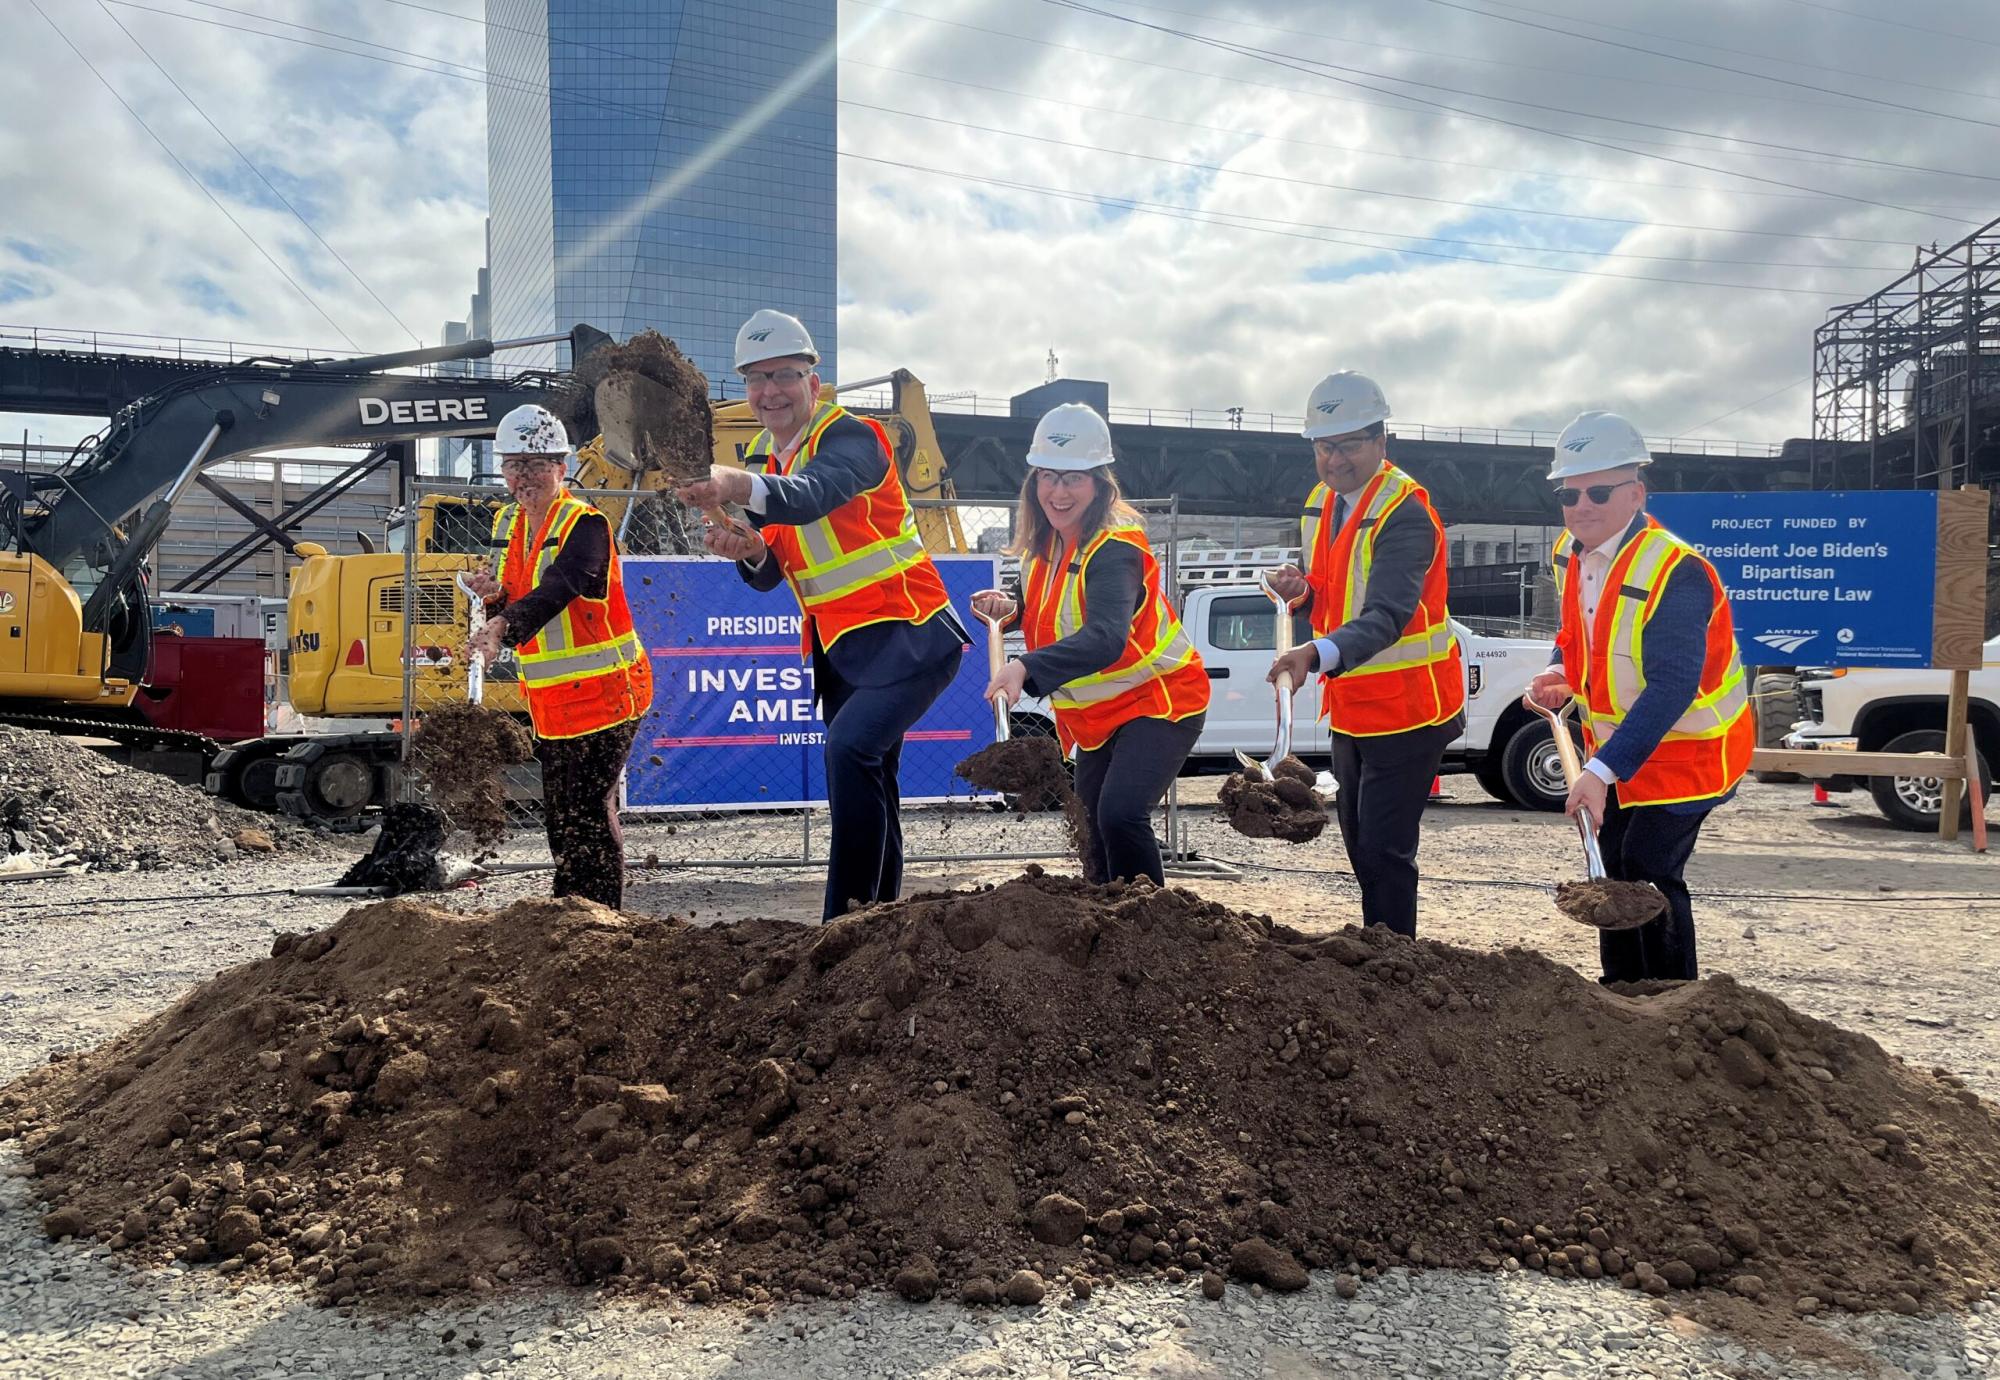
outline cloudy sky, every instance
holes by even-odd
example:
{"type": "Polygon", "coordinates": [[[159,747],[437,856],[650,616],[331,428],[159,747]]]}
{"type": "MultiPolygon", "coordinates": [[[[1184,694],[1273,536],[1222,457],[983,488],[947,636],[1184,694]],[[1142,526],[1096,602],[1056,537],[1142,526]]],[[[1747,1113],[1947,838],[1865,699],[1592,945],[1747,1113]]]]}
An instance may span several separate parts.
{"type": "MultiPolygon", "coordinates": [[[[849,378],[908,365],[939,389],[1005,394],[1040,381],[1052,347],[1065,374],[1109,379],[1115,404],[1299,412],[1311,381],[1336,366],[1373,372],[1406,423],[1555,427],[1588,405],[1628,411],[1648,433],[1774,440],[1809,431],[1810,334],[1829,306],[1867,294],[1908,267],[1913,244],[1951,241],[2000,214],[2000,33],[1980,21],[1986,0],[1373,0],[1310,6],[1273,0],[841,0],[841,348],[849,378]]],[[[462,314],[482,252],[485,173],[482,5],[470,0],[10,0],[5,70],[16,116],[0,132],[0,322],[366,350],[404,348],[462,314]]]]}

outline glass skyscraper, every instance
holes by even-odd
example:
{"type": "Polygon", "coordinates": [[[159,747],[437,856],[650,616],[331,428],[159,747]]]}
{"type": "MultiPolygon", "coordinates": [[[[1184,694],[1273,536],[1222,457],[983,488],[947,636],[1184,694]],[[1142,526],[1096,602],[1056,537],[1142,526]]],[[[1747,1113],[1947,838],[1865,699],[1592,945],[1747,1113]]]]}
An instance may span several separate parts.
{"type": "Polygon", "coordinates": [[[487,0],[490,320],[495,339],[536,335],[586,322],[622,338],[651,326],[675,340],[712,380],[733,379],[733,334],[758,307],[776,307],[804,319],[823,354],[822,372],[833,379],[836,356],[835,0],[487,0]]]}

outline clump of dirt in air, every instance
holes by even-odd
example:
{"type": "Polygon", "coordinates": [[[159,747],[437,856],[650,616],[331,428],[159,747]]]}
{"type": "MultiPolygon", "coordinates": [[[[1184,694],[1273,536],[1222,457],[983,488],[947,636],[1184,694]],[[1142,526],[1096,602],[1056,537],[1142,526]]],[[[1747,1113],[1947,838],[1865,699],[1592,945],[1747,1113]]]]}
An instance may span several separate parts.
{"type": "Polygon", "coordinates": [[[713,460],[713,425],[707,376],[685,356],[676,343],[651,328],[638,333],[622,344],[603,347],[580,360],[556,395],[554,409],[568,429],[573,444],[582,445],[602,432],[596,405],[597,386],[618,373],[633,373],[663,386],[670,394],[664,411],[648,419],[640,437],[638,460],[643,469],[661,471],[679,479],[706,479],[713,460]]]}
{"type": "Polygon", "coordinates": [[[1266,781],[1260,772],[1242,770],[1227,777],[1218,794],[1219,811],[1233,829],[1249,838],[1276,838],[1289,843],[1305,843],[1319,837],[1329,821],[1328,809],[1313,788],[1318,775],[1295,756],[1286,756],[1274,769],[1275,780],[1266,781]]]}
{"type": "MultiPolygon", "coordinates": [[[[994,743],[956,764],[955,773],[974,787],[1012,796],[1017,813],[1024,815],[1032,810],[1061,809],[1064,814],[1070,847],[1088,873],[1093,871],[1092,833],[1088,814],[1073,789],[1060,745],[1055,739],[1040,735],[1024,735],[994,743]]],[[[1104,880],[1091,875],[1090,881],[1104,880]]]]}
{"type": "Polygon", "coordinates": [[[508,713],[463,702],[427,709],[411,741],[414,767],[451,827],[468,831],[476,844],[487,845],[497,842],[507,830],[504,769],[533,760],[533,738],[526,726],[508,713]]]}
{"type": "Polygon", "coordinates": [[[1035,872],[984,891],[921,895],[812,929],[763,919],[705,927],[542,898],[470,915],[400,900],[373,904],[217,977],[134,1030],[0,1087],[0,1136],[12,1136],[46,1206],[41,1228],[153,1262],[173,1257],[295,1285],[328,1302],[583,1280],[641,1296],[761,1304],[874,1289],[992,1304],[1119,1276],[1236,1279],[1283,1290],[1403,1266],[1527,1270],[1751,1307],[1774,1319],[1826,1309],[1932,1311],[1975,1300],[2000,1280],[2000,1221],[1986,1208],[2000,1174],[2000,1120],[1951,1074],[1904,1065],[1874,1044],[1725,978],[1621,994],[1524,950],[1476,952],[1370,929],[1313,936],[1149,883],[1096,888],[1035,872]]]}
{"type": "Polygon", "coordinates": [[[1631,929],[1647,923],[1665,913],[1667,905],[1666,897],[1652,884],[1613,880],[1597,881],[1567,881],[1557,884],[1554,903],[1564,914],[1580,923],[1607,930],[1631,929]]]}

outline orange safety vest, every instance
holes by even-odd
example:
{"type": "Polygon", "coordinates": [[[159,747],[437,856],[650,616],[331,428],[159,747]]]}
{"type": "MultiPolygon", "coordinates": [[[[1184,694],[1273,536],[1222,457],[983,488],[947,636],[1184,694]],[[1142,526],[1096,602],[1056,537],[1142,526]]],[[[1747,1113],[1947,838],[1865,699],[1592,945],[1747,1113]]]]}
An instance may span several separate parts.
{"type": "Polygon", "coordinates": [[[1644,688],[1643,635],[1671,573],[1684,560],[1693,560],[1707,577],[1714,595],[1701,677],[1694,700],[1642,766],[1616,788],[1620,805],[1666,804],[1715,798],[1732,790],[1747,770],[1756,735],[1727,597],[1715,568],[1699,552],[1648,517],[1645,525],[1614,557],[1586,640],[1584,636],[1579,545],[1572,540],[1566,555],[1558,548],[1553,562],[1562,622],[1557,640],[1566,678],[1582,703],[1586,744],[1594,753],[1609,741],[1644,688]]]}
{"type": "Polygon", "coordinates": [[[1312,597],[1311,622],[1316,636],[1323,637],[1356,617],[1364,606],[1377,536],[1392,512],[1406,500],[1419,503],[1437,535],[1434,554],[1423,583],[1417,607],[1398,640],[1358,666],[1342,666],[1338,675],[1323,678],[1321,715],[1335,732],[1358,737],[1403,732],[1447,722],[1465,708],[1465,679],[1461,649],[1451,627],[1447,605],[1447,566],[1443,527],[1423,488],[1403,472],[1385,462],[1356,499],[1337,533],[1326,520],[1336,496],[1324,483],[1311,490],[1302,520],[1302,545],[1312,597]]]}
{"type": "Polygon", "coordinates": [[[1141,599],[1120,656],[1102,671],[1075,678],[1049,694],[1063,749],[1098,749],[1121,725],[1143,716],[1179,721],[1207,709],[1211,692],[1205,667],[1161,588],[1160,569],[1143,530],[1135,525],[1102,528],[1073,559],[1055,563],[1035,553],[1023,560],[1023,631],[1028,650],[1046,647],[1079,631],[1086,621],[1085,574],[1091,558],[1109,541],[1122,541],[1141,553],[1144,581],[1141,599]]]}
{"type": "Polygon", "coordinates": [[[855,416],[837,404],[823,403],[809,424],[804,440],[788,463],[775,456],[770,431],[761,431],[748,447],[747,456],[768,455],[768,473],[795,474],[812,463],[818,442],[829,427],[843,418],[854,418],[874,432],[886,459],[884,479],[826,516],[802,525],[766,524],[760,532],[794,591],[802,611],[802,655],[810,655],[816,628],[821,647],[830,649],[842,635],[859,627],[887,621],[924,622],[947,606],[948,597],[940,574],[923,545],[902,486],[887,431],[875,419],[855,416]]]}
{"type": "MultiPolygon", "coordinates": [[[[651,662],[634,626],[623,588],[620,560],[615,541],[611,545],[605,597],[598,600],[579,595],[515,651],[520,679],[536,737],[547,739],[574,738],[634,719],[650,708],[653,690],[651,662]]],[[[496,515],[493,534],[501,549],[496,576],[508,601],[523,599],[540,583],[580,519],[598,511],[563,488],[533,539],[536,558],[528,559],[526,527],[519,504],[509,504],[496,515]]]]}

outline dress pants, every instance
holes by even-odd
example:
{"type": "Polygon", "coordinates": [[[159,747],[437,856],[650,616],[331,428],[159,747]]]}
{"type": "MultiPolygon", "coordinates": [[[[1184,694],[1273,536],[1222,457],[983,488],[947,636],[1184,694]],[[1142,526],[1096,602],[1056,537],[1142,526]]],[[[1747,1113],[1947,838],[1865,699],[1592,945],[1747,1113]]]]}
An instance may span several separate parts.
{"type": "Polygon", "coordinates": [[[946,689],[959,671],[957,655],[934,662],[909,679],[885,686],[859,686],[847,682],[824,656],[815,659],[816,683],[827,727],[824,752],[830,819],[830,856],[822,917],[827,922],[847,913],[851,903],[869,904],[895,900],[900,892],[903,856],[898,773],[904,736],[946,689]]]}
{"type": "Polygon", "coordinates": [[[1176,721],[1153,717],[1137,718],[1119,726],[1099,748],[1077,752],[1073,784],[1091,825],[1085,861],[1088,880],[1101,883],[1147,876],[1157,885],[1164,885],[1164,868],[1150,817],[1185,762],[1205,723],[1205,712],[1176,721]]]}
{"type": "Polygon", "coordinates": [[[1462,715],[1443,724],[1398,733],[1359,737],[1333,732],[1331,757],[1337,786],[1336,813],[1347,855],[1362,893],[1363,925],[1382,925],[1411,938],[1416,935],[1418,874],[1416,862],[1423,813],[1446,747],[1463,731],[1462,715]]]}
{"type": "Polygon", "coordinates": [[[1636,929],[1604,932],[1599,935],[1603,983],[1645,979],[1693,980],[1698,977],[1696,935],[1689,894],[1682,875],[1708,811],[1655,805],[1623,807],[1616,802],[1617,786],[1613,786],[1598,838],[1606,872],[1613,879],[1654,884],[1667,897],[1667,914],[1636,929]]]}
{"type": "Polygon", "coordinates": [[[547,834],[555,867],[552,895],[585,897],[616,909],[622,906],[624,871],[622,835],[617,809],[617,787],[640,721],[635,719],[574,738],[536,739],[534,752],[541,765],[543,805],[547,834]]]}

